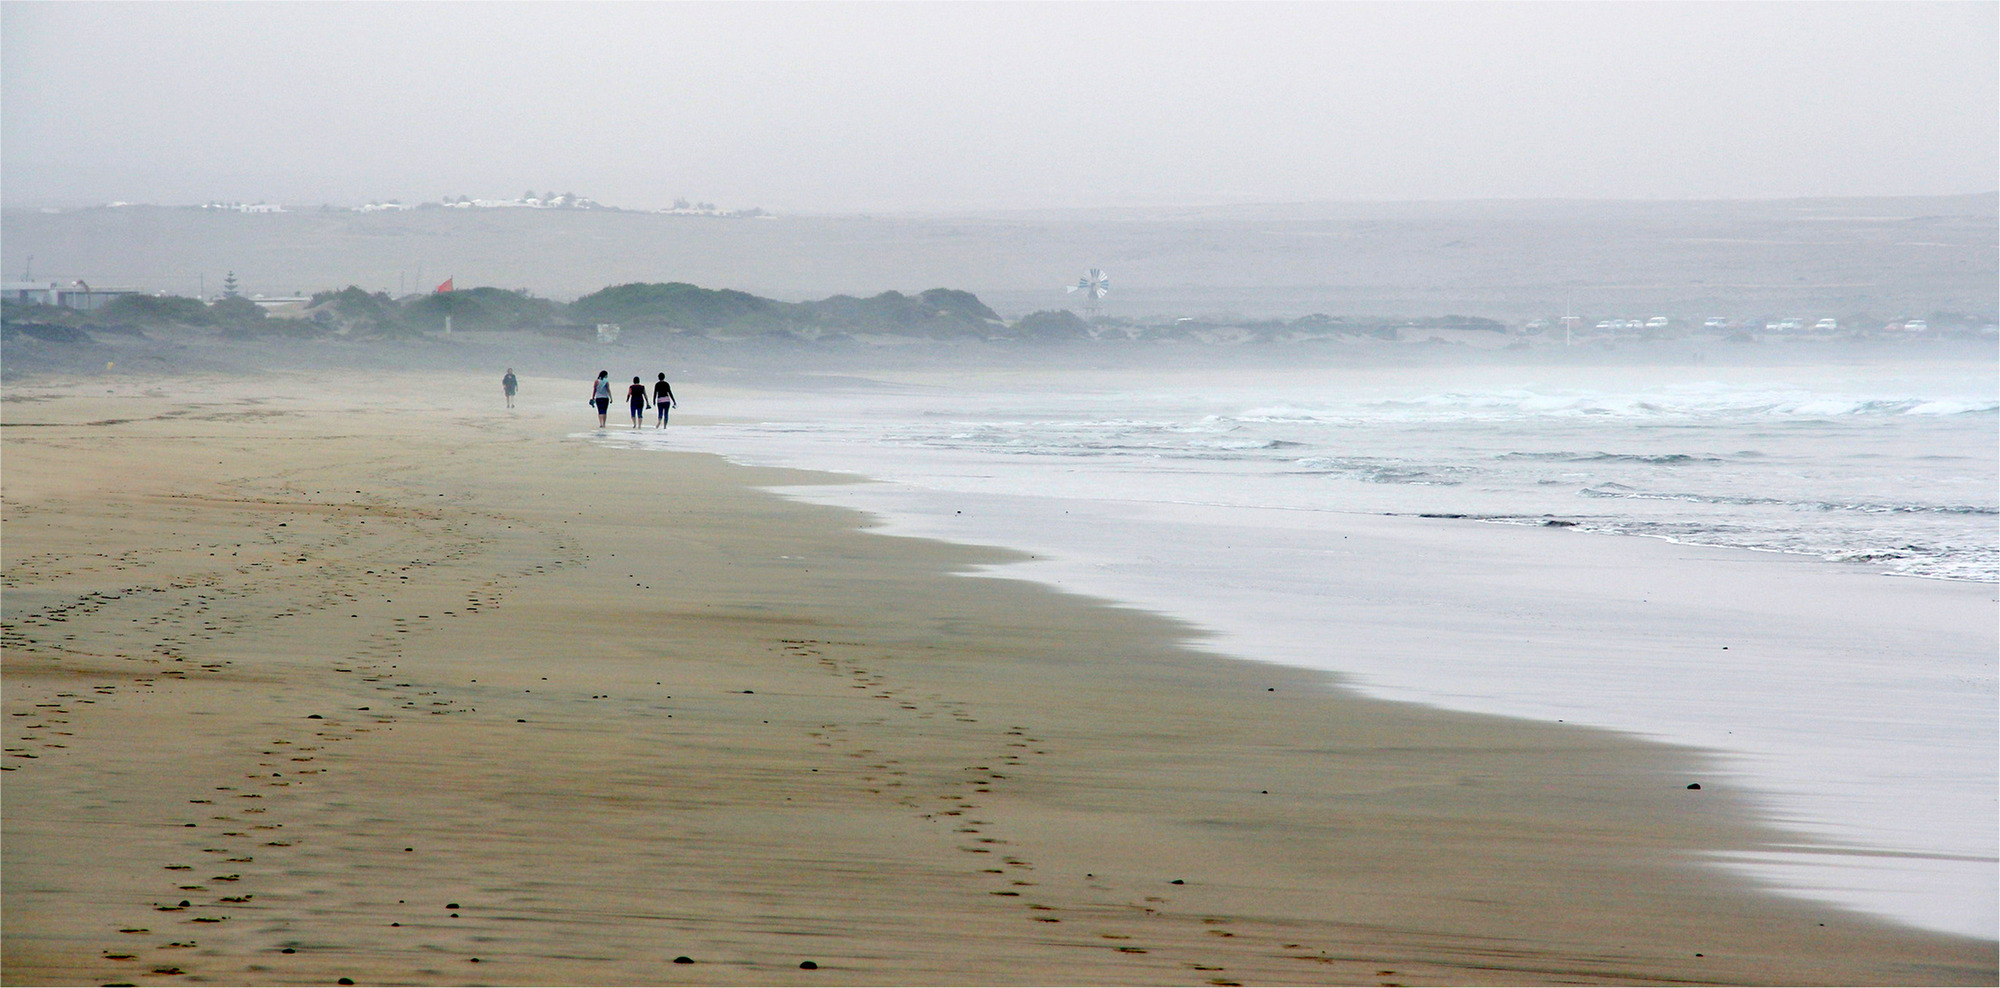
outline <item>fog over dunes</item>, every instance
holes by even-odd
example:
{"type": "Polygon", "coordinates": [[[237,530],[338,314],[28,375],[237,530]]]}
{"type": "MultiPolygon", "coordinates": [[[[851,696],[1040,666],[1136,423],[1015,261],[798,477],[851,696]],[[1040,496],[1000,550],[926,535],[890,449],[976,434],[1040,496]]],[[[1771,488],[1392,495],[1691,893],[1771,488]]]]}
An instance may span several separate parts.
{"type": "Polygon", "coordinates": [[[1996,195],[1757,201],[1463,201],[839,216],[817,215],[746,219],[617,211],[427,209],[367,214],[298,205],[275,215],[152,206],[5,212],[0,262],[11,275],[32,262],[37,275],[195,296],[233,270],[245,293],[284,294],[353,286],[393,293],[426,291],[450,276],[458,287],[497,286],[567,300],[619,283],[680,281],[792,300],[945,287],[970,291],[1007,318],[1076,303],[1062,291],[1088,267],[1106,268],[1115,280],[1102,314],[1127,317],[1463,314],[1514,321],[1573,311],[1603,315],[1828,315],[1891,319],[1948,309],[1992,318],[2000,253],[1995,244],[1996,195]]]}

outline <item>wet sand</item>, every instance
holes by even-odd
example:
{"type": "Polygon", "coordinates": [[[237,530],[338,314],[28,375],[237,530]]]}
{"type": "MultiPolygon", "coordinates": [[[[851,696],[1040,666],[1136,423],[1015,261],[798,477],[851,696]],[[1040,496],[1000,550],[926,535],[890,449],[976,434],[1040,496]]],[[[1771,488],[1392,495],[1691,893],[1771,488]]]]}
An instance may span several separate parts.
{"type": "MultiPolygon", "coordinates": [[[[636,455],[566,438],[587,424],[580,399],[504,412],[489,380],[297,377],[121,383],[43,381],[9,386],[4,407],[4,817],[2,978],[6,983],[847,984],[972,983],[1370,984],[1655,983],[1994,984],[1995,943],[1920,932],[1761,892],[1699,861],[1773,841],[1726,788],[1687,789],[1710,768],[1703,755],[1609,734],[1362,699],[1309,672],[1219,659],[1181,645],[1187,630],[1164,619],[1017,582],[950,575],[1006,557],[996,551],[860,533],[855,513],[788,502],[752,487],[815,477],[734,467],[702,454],[636,455]]],[[[581,383],[527,380],[523,396],[585,391],[581,383]]]]}

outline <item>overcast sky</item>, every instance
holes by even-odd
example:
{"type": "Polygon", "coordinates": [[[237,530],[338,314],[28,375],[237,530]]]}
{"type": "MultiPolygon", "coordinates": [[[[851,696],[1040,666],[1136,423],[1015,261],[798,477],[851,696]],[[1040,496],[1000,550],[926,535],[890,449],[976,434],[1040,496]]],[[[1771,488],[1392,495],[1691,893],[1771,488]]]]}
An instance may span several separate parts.
{"type": "Polygon", "coordinates": [[[4,3],[2,194],[8,206],[225,200],[352,204],[373,198],[514,197],[526,190],[572,191],[628,208],[665,205],[677,197],[794,212],[1496,197],[1713,198],[1965,193],[2000,186],[1999,6],[1993,3],[1108,5],[4,3]]]}

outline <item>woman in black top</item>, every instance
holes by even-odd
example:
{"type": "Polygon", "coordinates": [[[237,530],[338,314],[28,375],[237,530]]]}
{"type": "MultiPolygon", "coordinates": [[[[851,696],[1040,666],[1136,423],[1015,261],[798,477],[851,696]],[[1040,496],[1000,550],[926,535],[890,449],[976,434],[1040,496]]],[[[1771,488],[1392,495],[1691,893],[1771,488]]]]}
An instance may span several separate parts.
{"type": "Polygon", "coordinates": [[[657,412],[657,427],[664,428],[667,423],[669,408],[677,406],[677,402],[663,372],[661,372],[653,388],[653,397],[657,412]]]}
{"type": "Polygon", "coordinates": [[[628,389],[628,398],[633,428],[638,428],[643,424],[644,412],[648,393],[647,388],[636,375],[628,389]]]}

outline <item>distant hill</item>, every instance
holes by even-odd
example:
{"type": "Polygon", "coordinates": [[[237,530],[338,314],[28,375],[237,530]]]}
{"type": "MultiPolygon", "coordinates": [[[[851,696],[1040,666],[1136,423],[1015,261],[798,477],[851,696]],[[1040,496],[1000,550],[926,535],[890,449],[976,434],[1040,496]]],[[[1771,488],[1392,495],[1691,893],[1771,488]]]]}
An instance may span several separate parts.
{"type": "Polygon", "coordinates": [[[594,336],[593,325],[608,322],[630,330],[694,334],[722,340],[772,334],[814,340],[845,336],[876,336],[944,340],[995,340],[1013,338],[1014,330],[971,292],[939,288],[912,296],[892,291],[865,298],[840,295],[817,301],[788,303],[730,289],[712,289],[679,282],[622,284],[601,289],[567,305],[521,292],[489,287],[411,295],[399,299],[355,286],[317,293],[305,302],[281,308],[276,315],[238,296],[207,303],[183,296],[126,295],[99,310],[88,311],[6,302],[4,323],[42,339],[74,339],[76,330],[219,329],[241,337],[282,333],[294,336],[335,335],[359,339],[409,337],[447,332],[527,330],[566,336],[594,336]]]}
{"type": "Polygon", "coordinates": [[[571,316],[585,320],[617,323],[627,327],[699,331],[726,337],[781,332],[813,338],[837,334],[906,336],[935,339],[964,338],[980,339],[1010,335],[1006,323],[972,293],[940,288],[909,296],[891,290],[865,299],[840,294],[820,301],[785,303],[739,291],[705,289],[686,283],[649,284],[637,283],[609,287],[582,297],[568,307],[571,316]]]}
{"type": "Polygon", "coordinates": [[[1991,313],[2000,276],[1995,195],[1809,200],[1660,202],[1520,201],[1261,205],[1204,209],[1013,212],[964,216],[791,216],[764,221],[590,210],[421,210],[373,213],[301,210],[272,215],[149,206],[60,212],[0,210],[0,267],[18,277],[32,254],[37,275],[198,296],[233,269],[247,291],[291,295],[357,286],[394,295],[425,290],[448,277],[564,301],[614,285],[725,285],[787,309],[691,295],[666,318],[681,325],[801,327],[851,333],[853,303],[881,299],[861,322],[888,320],[941,334],[976,331],[977,313],[921,295],[879,299],[921,285],[953,285],[1009,320],[1074,304],[1062,291],[1090,266],[1107,269],[1114,285],[1100,312],[1111,318],[1222,321],[1285,318],[1317,312],[1340,318],[1451,313],[1514,321],[1560,315],[1566,303],[1597,318],[1871,314],[1882,319],[1937,310],[1991,313]]]}

